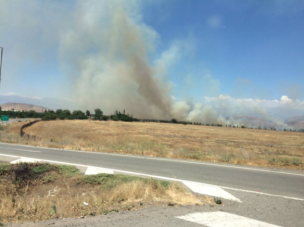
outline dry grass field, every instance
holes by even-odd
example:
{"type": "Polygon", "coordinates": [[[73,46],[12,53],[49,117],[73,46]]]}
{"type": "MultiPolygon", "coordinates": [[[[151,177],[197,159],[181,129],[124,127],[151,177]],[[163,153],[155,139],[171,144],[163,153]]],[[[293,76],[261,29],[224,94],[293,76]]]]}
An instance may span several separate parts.
{"type": "Polygon", "coordinates": [[[71,166],[55,166],[47,164],[32,163],[32,164],[20,163],[22,164],[0,164],[0,196],[1,200],[0,207],[0,227],[2,222],[29,221],[44,220],[58,218],[88,216],[92,216],[114,212],[133,210],[144,208],[147,205],[162,205],[166,206],[181,205],[192,205],[215,204],[212,198],[201,196],[196,196],[180,185],[163,181],[159,181],[151,179],[146,179],[122,175],[105,174],[101,174],[86,176],[80,175],[75,167],[71,166]]]}
{"type": "Polygon", "coordinates": [[[20,127],[25,123],[18,122],[9,126],[4,130],[1,131],[0,140],[6,142],[14,142],[33,145],[68,149],[81,150],[150,156],[209,161],[258,166],[268,166],[298,169],[304,169],[304,134],[299,132],[275,131],[267,130],[219,127],[156,123],[102,121],[80,120],[59,120],[53,121],[40,122],[24,130],[26,134],[33,135],[29,137],[19,138],[20,127]]]}

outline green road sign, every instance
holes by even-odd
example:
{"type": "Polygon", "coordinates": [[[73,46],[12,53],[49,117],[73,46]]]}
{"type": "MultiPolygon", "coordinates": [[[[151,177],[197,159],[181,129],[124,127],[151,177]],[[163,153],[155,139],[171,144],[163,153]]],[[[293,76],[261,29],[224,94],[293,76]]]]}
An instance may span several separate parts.
{"type": "Polygon", "coordinates": [[[9,121],[9,116],[7,115],[1,115],[1,121],[9,121]]]}

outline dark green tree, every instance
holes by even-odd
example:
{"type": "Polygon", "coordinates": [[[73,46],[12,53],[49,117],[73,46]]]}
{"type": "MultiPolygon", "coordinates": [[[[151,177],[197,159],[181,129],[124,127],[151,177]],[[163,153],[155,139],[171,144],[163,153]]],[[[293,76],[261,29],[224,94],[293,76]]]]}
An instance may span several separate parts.
{"type": "Polygon", "coordinates": [[[173,118],[174,119],[171,119],[172,124],[173,123],[177,123],[177,120],[173,118]]]}
{"type": "Polygon", "coordinates": [[[98,107],[96,110],[95,108],[95,113],[94,120],[101,120],[101,118],[103,114],[103,113],[98,107]]]}
{"type": "Polygon", "coordinates": [[[57,115],[61,115],[63,112],[63,110],[61,109],[57,109],[56,112],[57,115]]]}
{"type": "Polygon", "coordinates": [[[89,118],[90,114],[90,111],[88,110],[87,109],[86,114],[89,118]]]}

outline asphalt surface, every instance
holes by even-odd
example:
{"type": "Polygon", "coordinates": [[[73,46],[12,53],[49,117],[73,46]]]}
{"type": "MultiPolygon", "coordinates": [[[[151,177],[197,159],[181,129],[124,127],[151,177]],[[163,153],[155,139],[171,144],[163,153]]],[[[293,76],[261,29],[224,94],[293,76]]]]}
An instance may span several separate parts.
{"type": "Polygon", "coordinates": [[[0,125],[3,125],[12,123],[20,121],[27,121],[31,120],[32,122],[33,118],[18,118],[14,119],[10,118],[9,121],[0,121],[0,125]]]}
{"type": "Polygon", "coordinates": [[[41,159],[57,161],[78,164],[83,164],[119,170],[129,171],[147,174],[187,180],[216,185],[235,189],[255,191],[277,195],[304,199],[304,171],[287,171],[263,168],[258,168],[243,166],[201,162],[195,162],[172,159],[122,155],[90,152],[84,152],[64,150],[25,146],[4,143],[0,143],[0,154],[14,155],[18,156],[41,159]]]}
{"type": "MultiPolygon", "coordinates": [[[[271,169],[203,162],[196,162],[162,158],[155,158],[135,156],[102,153],[73,151],[0,143],[0,154],[10,155],[78,164],[83,164],[94,166],[161,176],[205,183],[221,186],[228,192],[242,201],[242,203],[224,200],[222,205],[218,205],[174,207],[160,206],[154,207],[148,205],[145,209],[129,212],[123,212],[80,219],[76,217],[72,218],[44,221],[46,222],[29,222],[18,224],[8,223],[4,226],[16,227],[49,226],[77,226],[81,227],[90,226],[176,226],[196,226],[209,227],[214,225],[205,225],[178,219],[177,216],[186,215],[198,212],[204,213],[220,211],[258,221],[265,223],[257,226],[266,227],[272,226],[293,227],[304,227],[304,171],[292,171],[271,169]],[[261,194],[257,194],[256,192],[268,193],[269,195],[261,194]]],[[[227,223],[219,226],[231,226],[236,227],[245,225],[232,225],[227,219],[227,223]]]]}

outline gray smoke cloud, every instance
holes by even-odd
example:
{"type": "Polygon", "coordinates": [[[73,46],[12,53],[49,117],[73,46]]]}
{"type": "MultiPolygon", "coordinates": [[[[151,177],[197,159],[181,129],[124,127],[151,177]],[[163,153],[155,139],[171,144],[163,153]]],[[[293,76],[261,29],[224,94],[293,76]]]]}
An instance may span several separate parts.
{"type": "MultiPolygon", "coordinates": [[[[176,118],[180,120],[217,124],[240,124],[248,126],[287,127],[283,122],[269,115],[265,107],[259,102],[253,102],[233,100],[229,97],[221,96],[214,98],[208,102],[180,101],[173,101],[170,94],[170,84],[162,74],[166,72],[167,67],[181,57],[183,43],[174,42],[171,47],[162,54],[159,59],[154,60],[154,66],[149,59],[149,54],[153,53],[159,36],[154,30],[143,23],[140,13],[138,1],[110,1],[100,1],[92,0],[86,2],[78,1],[68,30],[61,35],[60,46],[61,63],[64,67],[68,66],[71,80],[73,95],[82,108],[94,109],[100,107],[109,113],[117,109],[125,109],[139,118],[167,119],[176,118]],[[258,118],[264,119],[261,122],[258,118]],[[251,118],[246,116],[256,116],[251,118]]],[[[204,76],[204,84],[203,89],[211,90],[210,94],[219,92],[220,82],[208,74],[204,76]]]]}
{"type": "Polygon", "coordinates": [[[72,74],[70,78],[74,87],[72,90],[83,108],[87,108],[92,109],[98,107],[105,109],[105,111],[110,112],[116,109],[125,109],[139,117],[160,117],[167,118],[171,117],[171,113],[170,109],[171,105],[170,91],[167,86],[154,75],[156,69],[151,66],[148,59],[149,52],[153,51],[154,47],[154,43],[157,38],[157,33],[153,30],[141,22],[140,16],[134,12],[136,7],[134,5],[130,7],[130,3],[125,1],[79,1],[76,6],[76,10],[73,16],[74,20],[69,30],[62,35],[60,46],[61,62],[72,74]]]}
{"type": "MultiPolygon", "coordinates": [[[[15,68],[21,68],[24,60],[41,63],[50,61],[49,53],[58,52],[58,61],[62,74],[67,76],[60,81],[49,85],[49,91],[59,89],[62,98],[73,100],[73,108],[77,108],[82,110],[100,108],[107,114],[124,109],[138,118],[168,119],[175,118],[179,120],[215,124],[244,124],[250,126],[256,126],[262,124],[287,126],[278,119],[269,114],[270,110],[278,109],[285,117],[293,113],[304,113],[304,102],[299,100],[292,100],[285,96],[280,100],[266,100],[234,99],[228,96],[218,96],[220,89],[220,81],[208,74],[203,77],[204,83],[201,88],[214,98],[207,98],[198,102],[191,100],[174,100],[171,95],[172,82],[168,81],[166,75],[170,72],[169,67],[175,64],[183,57],[184,52],[194,52],[195,39],[190,37],[187,41],[174,40],[169,48],[161,53],[159,57],[154,58],[160,38],[157,32],[143,22],[140,12],[141,6],[141,1],[133,0],[97,0],[77,1],[72,7],[66,2],[41,1],[33,0],[23,1],[11,0],[9,1],[0,1],[0,41],[9,44],[14,40],[14,44],[7,59],[13,59],[6,67],[6,74],[10,74],[11,84],[15,87],[16,82],[20,80],[20,72],[14,73],[15,68]],[[245,115],[264,119],[263,123],[245,115]],[[16,63],[16,56],[22,56],[16,63]],[[13,38],[9,34],[16,34],[13,38]]],[[[186,90],[197,84],[192,80],[191,72],[186,79],[186,90]]],[[[40,81],[46,80],[47,75],[40,75],[40,81]]]]}

